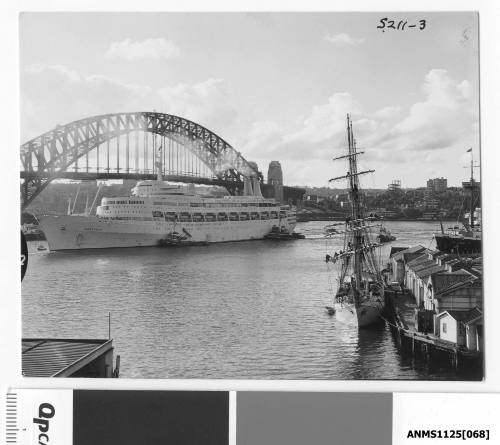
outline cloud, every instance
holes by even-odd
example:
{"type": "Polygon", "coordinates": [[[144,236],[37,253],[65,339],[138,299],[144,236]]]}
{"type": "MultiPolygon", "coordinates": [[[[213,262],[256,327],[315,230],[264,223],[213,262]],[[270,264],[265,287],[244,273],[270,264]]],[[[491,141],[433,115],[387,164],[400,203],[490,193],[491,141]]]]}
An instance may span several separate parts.
{"type": "MultiPolygon", "coordinates": [[[[327,159],[333,157],[334,151],[344,145],[346,130],[346,113],[361,117],[360,106],[348,92],[333,93],[326,103],[314,106],[309,115],[295,128],[287,131],[268,121],[254,123],[247,137],[243,142],[242,147],[244,153],[252,152],[259,156],[270,152],[277,159],[303,160],[310,159],[312,152],[316,159],[327,159]]],[[[371,125],[367,119],[357,121],[358,129],[362,131],[371,125]]]]}
{"type": "Polygon", "coordinates": [[[113,42],[105,53],[105,57],[111,59],[117,58],[124,59],[128,61],[133,61],[143,59],[150,59],[154,60],[167,59],[171,59],[180,56],[180,50],[175,43],[164,38],[148,39],[141,41],[134,41],[128,38],[118,42],[113,42]]]}
{"type": "Polygon", "coordinates": [[[384,120],[393,118],[401,112],[401,107],[399,106],[386,106],[379,110],[378,110],[371,115],[375,119],[380,119],[384,120]]]}
{"type": "Polygon", "coordinates": [[[407,116],[393,127],[386,137],[388,141],[397,142],[400,146],[420,151],[442,149],[449,147],[473,133],[477,132],[476,126],[478,115],[477,105],[473,101],[469,82],[464,80],[460,82],[452,78],[446,70],[438,69],[432,69],[425,77],[422,89],[425,99],[412,105],[407,116]]]}
{"type": "Polygon", "coordinates": [[[340,33],[335,35],[327,34],[324,36],[324,40],[328,42],[337,46],[355,46],[363,44],[366,39],[353,37],[346,33],[340,33]]]}
{"type": "Polygon", "coordinates": [[[346,113],[352,114],[355,134],[361,149],[365,150],[364,162],[386,176],[397,175],[402,163],[419,165],[420,175],[430,174],[430,167],[448,160],[459,162],[458,156],[469,147],[478,148],[478,100],[468,81],[455,79],[447,70],[431,69],[422,79],[420,98],[412,104],[405,106],[390,104],[375,110],[369,110],[349,92],[332,92],[323,102],[313,106],[301,120],[281,120],[279,124],[270,118],[248,124],[239,120],[230,87],[225,80],[213,78],[193,83],[182,83],[155,88],[124,82],[102,75],[87,75],[62,65],[38,65],[26,66],[21,73],[21,141],[26,141],[52,128],[57,124],[65,124],[74,120],[99,114],[130,111],[155,110],[181,116],[196,122],[225,137],[236,127],[240,132],[227,140],[248,159],[257,161],[262,170],[270,160],[277,159],[282,163],[288,183],[299,184],[311,174],[311,178],[329,178],[336,167],[329,161],[334,157],[344,153],[346,142],[346,113]]]}
{"type": "MultiPolygon", "coordinates": [[[[423,99],[404,108],[399,105],[389,105],[370,112],[348,92],[332,93],[325,103],[314,106],[307,117],[294,127],[281,127],[269,120],[254,123],[240,146],[245,156],[259,158],[259,163],[264,165],[273,159],[280,159],[284,169],[297,184],[302,179],[322,177],[326,179],[332,172],[331,158],[344,153],[347,142],[346,133],[346,114],[351,113],[355,136],[365,154],[359,162],[366,163],[366,167],[373,167],[383,175],[397,177],[401,165],[420,165],[419,174],[431,174],[428,169],[451,158],[455,159],[468,147],[478,145],[478,106],[474,100],[469,82],[456,80],[446,70],[434,69],[425,74],[421,88],[423,99]]],[[[408,172],[409,178],[416,173],[412,170],[408,172]]]]}
{"type": "Polygon", "coordinates": [[[21,133],[22,141],[28,140],[52,128],[57,124],[64,124],[84,117],[107,113],[155,110],[180,116],[203,125],[217,133],[224,134],[237,114],[227,83],[221,79],[212,79],[192,84],[182,83],[157,89],[137,84],[125,83],[103,75],[86,75],[61,65],[40,65],[28,65],[21,73],[21,133]]]}
{"type": "Polygon", "coordinates": [[[52,128],[57,124],[64,124],[85,117],[99,114],[124,111],[135,111],[142,108],[147,103],[152,91],[149,87],[123,82],[101,75],[85,75],[61,65],[30,65],[23,70],[20,77],[21,87],[21,135],[22,141],[28,140],[52,128]]]}
{"type": "Polygon", "coordinates": [[[222,79],[215,79],[211,78],[202,82],[191,84],[181,83],[171,87],[164,87],[159,89],[158,93],[162,101],[162,111],[182,116],[201,124],[216,132],[220,130],[223,134],[224,127],[230,124],[233,120],[236,114],[236,110],[232,103],[231,97],[227,83],[222,79]]]}

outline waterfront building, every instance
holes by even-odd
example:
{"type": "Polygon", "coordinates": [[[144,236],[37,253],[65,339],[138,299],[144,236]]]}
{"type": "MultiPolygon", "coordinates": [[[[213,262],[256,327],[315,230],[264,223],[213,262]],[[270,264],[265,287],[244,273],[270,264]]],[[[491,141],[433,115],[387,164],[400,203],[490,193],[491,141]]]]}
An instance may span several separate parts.
{"type": "Polygon", "coordinates": [[[419,245],[408,248],[398,248],[399,251],[391,252],[390,260],[392,273],[392,281],[397,282],[402,284],[406,284],[405,279],[405,265],[409,262],[421,255],[426,250],[422,245],[419,245]]]}
{"type": "Polygon", "coordinates": [[[463,267],[459,260],[455,260],[446,265],[446,270],[428,277],[423,284],[425,290],[424,299],[424,307],[428,310],[432,310],[436,313],[440,313],[449,310],[467,311],[475,307],[482,308],[482,278],[481,273],[471,268],[463,267]]]}
{"type": "Polygon", "coordinates": [[[467,311],[453,311],[451,310],[443,312],[437,315],[437,322],[438,330],[437,334],[441,339],[455,343],[458,347],[465,347],[470,350],[479,351],[483,351],[483,316],[482,311],[476,307],[467,311]]]}
{"type": "Polygon", "coordinates": [[[460,346],[473,350],[482,350],[483,333],[482,328],[483,319],[482,314],[483,301],[482,284],[482,257],[462,258],[436,250],[426,249],[419,245],[412,248],[395,252],[391,257],[391,264],[394,281],[400,282],[403,273],[405,286],[414,297],[417,309],[416,314],[417,320],[428,320],[428,330],[441,339],[453,342],[460,346]]]}
{"type": "Polygon", "coordinates": [[[114,347],[111,339],[78,339],[22,338],[22,375],[28,377],[84,377],[103,378],[118,377],[119,371],[120,358],[116,355],[116,367],[113,371],[113,355],[114,347]]]}
{"type": "MultiPolygon", "coordinates": [[[[481,258],[471,259],[461,259],[453,255],[434,250],[426,250],[405,264],[405,285],[415,297],[418,306],[424,309],[433,311],[437,314],[447,310],[469,310],[475,307],[482,307],[482,287],[481,258]]],[[[402,252],[394,255],[397,259],[402,252]]]]}
{"type": "Polygon", "coordinates": [[[446,270],[446,266],[439,264],[436,258],[441,252],[428,250],[405,265],[405,276],[406,286],[414,296],[418,307],[420,308],[424,308],[425,295],[427,279],[434,273],[441,272],[446,270]]]}
{"type": "Polygon", "coordinates": [[[385,218],[394,218],[398,216],[398,212],[397,211],[385,208],[370,208],[367,213],[373,214],[371,213],[375,214],[380,217],[385,218]]]}

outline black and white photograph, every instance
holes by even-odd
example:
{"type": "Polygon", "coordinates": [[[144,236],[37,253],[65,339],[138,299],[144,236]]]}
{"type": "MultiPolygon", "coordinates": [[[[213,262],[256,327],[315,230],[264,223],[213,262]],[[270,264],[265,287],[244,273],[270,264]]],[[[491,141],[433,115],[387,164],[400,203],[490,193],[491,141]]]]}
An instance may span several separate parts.
{"type": "Polygon", "coordinates": [[[484,377],[483,287],[479,32],[481,16],[476,12],[385,12],[24,12],[19,15],[19,55],[21,240],[26,242],[22,286],[22,375],[26,377],[95,377],[155,379],[354,380],[482,381],[484,377]]]}

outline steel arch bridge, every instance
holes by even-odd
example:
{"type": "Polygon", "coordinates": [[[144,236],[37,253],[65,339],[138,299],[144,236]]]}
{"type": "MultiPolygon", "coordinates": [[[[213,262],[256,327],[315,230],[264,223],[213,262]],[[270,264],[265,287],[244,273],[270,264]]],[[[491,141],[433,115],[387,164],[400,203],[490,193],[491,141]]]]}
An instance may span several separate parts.
{"type": "Polygon", "coordinates": [[[154,112],[131,112],[94,116],[61,125],[21,145],[21,188],[22,208],[25,209],[52,180],[60,178],[79,179],[154,179],[159,172],[155,157],[159,151],[162,157],[162,174],[168,180],[225,186],[233,194],[241,190],[244,177],[261,176],[256,167],[244,159],[242,155],[223,139],[203,126],[178,116],[154,112]]]}

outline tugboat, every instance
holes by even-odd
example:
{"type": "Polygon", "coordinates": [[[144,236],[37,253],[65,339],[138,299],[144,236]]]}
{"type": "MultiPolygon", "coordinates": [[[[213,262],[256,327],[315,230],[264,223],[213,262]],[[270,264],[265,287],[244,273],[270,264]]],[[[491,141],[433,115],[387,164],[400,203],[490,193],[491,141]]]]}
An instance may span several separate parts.
{"type": "Polygon", "coordinates": [[[273,226],[271,230],[268,234],[264,236],[264,239],[271,240],[282,240],[301,239],[305,239],[305,235],[295,232],[290,232],[284,227],[273,226]]]}
{"type": "Polygon", "coordinates": [[[359,176],[365,174],[375,172],[371,170],[358,172],[357,159],[363,152],[357,151],[350,116],[347,115],[348,153],[333,160],[347,159],[349,163],[349,168],[346,175],[330,179],[329,183],[338,180],[347,180],[351,206],[351,214],[345,222],[343,250],[326,256],[326,262],[340,262],[340,268],[337,280],[338,287],[334,297],[333,308],[327,306],[329,315],[334,313],[338,320],[362,327],[368,326],[381,321],[381,314],[384,308],[384,283],[375,252],[380,245],[376,243],[371,228],[377,225],[373,222],[378,218],[364,215],[366,211],[362,203],[359,176]]]}
{"type": "Polygon", "coordinates": [[[479,197],[479,193],[474,193],[480,189],[479,184],[474,179],[473,170],[475,167],[473,160],[472,148],[467,151],[471,153],[470,170],[470,182],[463,182],[463,188],[470,191],[469,212],[464,215],[464,220],[461,226],[449,227],[446,233],[441,222],[441,232],[434,235],[436,242],[437,249],[445,253],[466,254],[481,254],[482,247],[481,209],[475,207],[479,197]]]}
{"type": "Polygon", "coordinates": [[[396,239],[396,237],[392,235],[390,231],[385,227],[381,225],[379,233],[377,236],[377,240],[381,243],[385,243],[389,242],[397,240],[396,239]]]}

